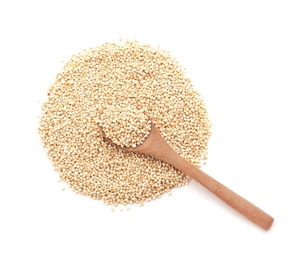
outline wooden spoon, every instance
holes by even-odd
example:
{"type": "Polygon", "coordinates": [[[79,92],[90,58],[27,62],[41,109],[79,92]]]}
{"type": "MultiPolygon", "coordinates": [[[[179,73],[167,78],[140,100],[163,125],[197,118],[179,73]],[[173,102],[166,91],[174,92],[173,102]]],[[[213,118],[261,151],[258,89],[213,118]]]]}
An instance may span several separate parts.
{"type": "MultiPolygon", "coordinates": [[[[265,212],[231,190],[202,171],[193,165],[173,150],[173,148],[164,140],[156,126],[152,122],[151,132],[143,143],[135,148],[120,148],[132,152],[146,154],[161,160],[169,164],[190,177],[194,179],[234,209],[253,222],[265,230],[269,230],[274,220],[273,218],[265,212]]],[[[99,127],[102,137],[114,144],[111,139],[106,138],[103,128],[99,127]]],[[[119,148],[121,147],[115,144],[119,148]]]]}

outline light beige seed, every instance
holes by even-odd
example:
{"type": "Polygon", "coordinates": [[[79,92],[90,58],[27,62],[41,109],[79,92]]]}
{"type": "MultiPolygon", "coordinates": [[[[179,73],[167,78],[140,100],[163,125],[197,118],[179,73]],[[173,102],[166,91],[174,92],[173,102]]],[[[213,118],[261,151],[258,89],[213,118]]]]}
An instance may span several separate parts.
{"type": "MultiPolygon", "coordinates": [[[[119,44],[107,43],[100,46],[86,50],[74,55],[63,65],[63,69],[57,76],[47,92],[48,100],[42,104],[42,110],[38,132],[53,166],[59,173],[61,180],[67,183],[72,190],[95,199],[102,199],[107,205],[130,204],[140,204],[159,197],[174,187],[179,187],[189,183],[189,178],[169,165],[148,156],[126,152],[116,148],[102,140],[98,127],[98,121],[101,113],[106,104],[113,105],[122,104],[127,106],[131,105],[144,111],[158,128],[165,139],[175,150],[199,168],[201,160],[206,159],[208,141],[210,134],[210,124],[204,104],[199,95],[195,90],[190,79],[186,77],[184,70],[168,52],[135,42],[125,41],[119,44]]],[[[118,139],[131,145],[140,144],[128,139],[120,130],[118,139]]],[[[143,132],[136,125],[132,124],[137,130],[138,135],[143,132]]]]}

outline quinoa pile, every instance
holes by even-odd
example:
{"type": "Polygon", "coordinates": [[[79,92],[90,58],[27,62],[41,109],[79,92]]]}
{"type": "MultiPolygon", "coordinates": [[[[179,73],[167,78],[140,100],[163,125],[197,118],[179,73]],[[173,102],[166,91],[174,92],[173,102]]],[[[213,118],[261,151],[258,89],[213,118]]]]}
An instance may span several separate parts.
{"type": "MultiPolygon", "coordinates": [[[[206,159],[210,125],[204,103],[194,88],[189,78],[185,76],[185,71],[167,51],[134,42],[128,42],[121,43],[106,43],[100,46],[83,51],[70,58],[49,88],[47,101],[43,104],[38,131],[44,146],[55,170],[59,173],[61,181],[66,182],[70,188],[77,193],[87,195],[94,199],[100,199],[109,205],[143,203],[154,199],[169,191],[173,188],[183,186],[189,182],[189,178],[169,165],[149,156],[128,152],[111,145],[102,138],[98,126],[98,121],[106,104],[124,104],[141,108],[157,127],[164,138],[178,153],[195,165],[199,167],[201,161],[206,159]]],[[[132,145],[129,140],[126,145],[132,145]]]]}
{"type": "Polygon", "coordinates": [[[104,133],[106,138],[110,139],[112,142],[118,145],[123,148],[136,148],[136,146],[141,145],[148,136],[151,130],[151,122],[148,117],[148,116],[144,114],[142,110],[138,109],[134,106],[130,105],[125,102],[119,104],[107,105],[103,110],[99,120],[97,121],[99,125],[104,133]]]}

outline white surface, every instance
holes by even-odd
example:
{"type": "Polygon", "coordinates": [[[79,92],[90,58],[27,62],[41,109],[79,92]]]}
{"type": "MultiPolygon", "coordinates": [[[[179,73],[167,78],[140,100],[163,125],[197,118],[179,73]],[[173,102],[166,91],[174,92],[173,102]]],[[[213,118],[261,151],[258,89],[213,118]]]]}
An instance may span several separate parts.
{"type": "Polygon", "coordinates": [[[212,259],[308,259],[307,245],[308,219],[307,209],[308,139],[307,113],[308,63],[308,1],[189,1],[0,1],[0,66],[1,106],[0,231],[0,259],[212,259]],[[193,182],[188,186],[174,191],[172,195],[147,204],[143,208],[134,207],[129,211],[113,212],[101,202],[78,196],[68,190],[62,191],[57,176],[42,150],[36,131],[40,106],[37,102],[46,95],[46,91],[61,66],[60,61],[83,49],[122,37],[167,48],[188,70],[189,74],[205,101],[213,124],[208,163],[203,169],[209,174],[274,216],[276,220],[271,230],[267,233],[252,224],[193,182]]]}

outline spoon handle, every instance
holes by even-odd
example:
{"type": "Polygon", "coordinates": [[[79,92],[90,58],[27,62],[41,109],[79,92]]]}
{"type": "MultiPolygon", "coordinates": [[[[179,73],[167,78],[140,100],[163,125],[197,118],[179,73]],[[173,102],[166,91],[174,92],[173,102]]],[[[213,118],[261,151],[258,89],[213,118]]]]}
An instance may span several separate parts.
{"type": "Polygon", "coordinates": [[[253,222],[265,230],[269,230],[274,220],[271,216],[247,200],[236,193],[202,171],[183,159],[179,159],[176,163],[178,169],[187,175],[194,179],[207,189],[234,209],[253,222]]]}
{"type": "Polygon", "coordinates": [[[151,155],[171,165],[185,174],[194,179],[207,189],[234,209],[253,222],[265,230],[269,230],[274,220],[271,216],[253,204],[242,197],[208,175],[190,163],[172,149],[170,145],[161,138],[156,128],[154,128],[154,138],[151,139],[151,143],[147,144],[147,146],[152,148],[148,150],[146,146],[145,149],[147,149],[147,154],[151,155]],[[155,143],[155,146],[151,145],[155,143]]]}

